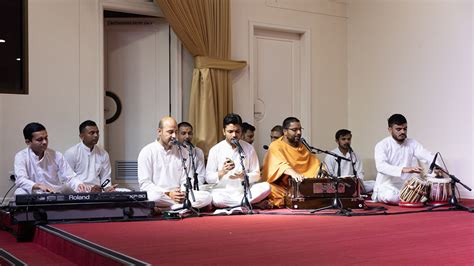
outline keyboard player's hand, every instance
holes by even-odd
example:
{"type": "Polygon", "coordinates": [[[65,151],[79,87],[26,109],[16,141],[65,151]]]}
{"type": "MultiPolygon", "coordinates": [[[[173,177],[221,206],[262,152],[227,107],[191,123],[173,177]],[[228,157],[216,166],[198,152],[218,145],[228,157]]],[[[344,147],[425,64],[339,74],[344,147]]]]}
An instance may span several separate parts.
{"type": "Polygon", "coordinates": [[[83,184],[79,184],[77,188],[77,192],[82,193],[86,192],[90,192],[92,190],[93,186],[94,185],[89,185],[82,183],[83,184]]]}

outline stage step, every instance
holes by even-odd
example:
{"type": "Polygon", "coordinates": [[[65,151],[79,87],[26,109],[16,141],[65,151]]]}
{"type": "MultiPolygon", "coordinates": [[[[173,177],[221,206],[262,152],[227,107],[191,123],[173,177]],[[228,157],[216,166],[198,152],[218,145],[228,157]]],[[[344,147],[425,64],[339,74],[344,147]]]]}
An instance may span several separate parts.
{"type": "Polygon", "coordinates": [[[56,254],[33,242],[19,243],[11,233],[1,230],[0,231],[0,265],[48,265],[76,265],[76,264],[61,256],[56,254]]]}
{"type": "Polygon", "coordinates": [[[82,265],[150,265],[147,263],[134,258],[99,245],[81,238],[62,230],[50,225],[41,225],[36,227],[34,242],[46,248],[55,253],[67,258],[73,262],[82,265]]]}

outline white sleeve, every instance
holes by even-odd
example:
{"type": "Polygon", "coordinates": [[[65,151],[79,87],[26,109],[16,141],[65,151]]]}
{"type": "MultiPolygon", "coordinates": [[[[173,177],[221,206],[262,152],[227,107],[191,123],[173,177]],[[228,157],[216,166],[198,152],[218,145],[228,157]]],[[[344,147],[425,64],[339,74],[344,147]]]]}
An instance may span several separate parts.
{"type": "Polygon", "coordinates": [[[111,174],[111,165],[109,155],[106,151],[102,162],[102,166],[101,170],[99,174],[100,180],[100,184],[102,184],[106,181],[104,180],[109,180],[108,184],[104,187],[108,187],[112,185],[111,174]]]}
{"type": "Polygon", "coordinates": [[[149,191],[155,193],[162,191],[158,186],[153,183],[153,165],[152,154],[146,147],[139,153],[138,160],[138,178],[139,186],[141,191],[149,191]]]}
{"type": "Polygon", "coordinates": [[[206,182],[210,184],[214,184],[218,182],[219,181],[218,174],[219,169],[218,168],[218,163],[217,152],[215,148],[214,147],[210,149],[206,168],[206,179],[205,177],[206,182]]]}
{"type": "Polygon", "coordinates": [[[77,191],[78,187],[83,182],[78,179],[77,180],[76,174],[72,169],[62,154],[56,151],[55,158],[56,156],[55,161],[57,161],[58,167],[58,177],[61,182],[61,183],[65,183],[69,185],[73,190],[77,191]]]}
{"type": "Polygon", "coordinates": [[[423,161],[428,164],[434,159],[434,155],[429,151],[424,148],[420,143],[414,140],[414,156],[419,160],[423,161]]]}
{"type": "Polygon", "coordinates": [[[25,156],[24,157],[22,153],[17,153],[14,160],[14,171],[16,178],[15,183],[18,188],[22,188],[30,193],[32,192],[32,188],[35,184],[35,183],[31,178],[28,173],[27,166],[27,160],[25,156]]]}
{"type": "Polygon", "coordinates": [[[385,150],[384,143],[378,143],[375,147],[374,153],[374,157],[377,171],[385,175],[397,177],[401,177],[403,167],[401,166],[397,166],[389,164],[387,155],[385,150]]]}
{"type": "Polygon", "coordinates": [[[364,180],[365,176],[364,170],[363,167],[363,163],[361,159],[356,155],[357,157],[357,162],[355,164],[355,168],[357,172],[358,178],[362,180],[364,180]]]}
{"type": "Polygon", "coordinates": [[[331,175],[335,176],[337,175],[336,171],[336,159],[335,161],[334,156],[328,155],[326,155],[324,159],[324,164],[326,165],[327,169],[327,170],[331,175]]]}
{"type": "Polygon", "coordinates": [[[65,159],[69,165],[73,170],[73,171],[77,170],[75,169],[76,163],[76,157],[74,151],[73,153],[73,148],[75,147],[73,147],[69,149],[64,153],[64,157],[65,159]]]}
{"type": "Polygon", "coordinates": [[[195,157],[196,163],[196,169],[198,176],[199,184],[204,184],[205,179],[206,175],[205,163],[203,151],[200,149],[195,148],[196,154],[196,159],[195,157]]]}

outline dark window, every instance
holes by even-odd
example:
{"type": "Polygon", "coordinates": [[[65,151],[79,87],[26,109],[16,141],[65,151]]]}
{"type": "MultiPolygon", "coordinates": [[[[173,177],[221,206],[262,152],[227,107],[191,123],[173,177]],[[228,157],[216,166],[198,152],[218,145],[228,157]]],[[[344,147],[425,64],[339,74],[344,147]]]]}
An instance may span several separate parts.
{"type": "Polygon", "coordinates": [[[27,53],[28,49],[27,40],[27,0],[0,0],[0,93],[28,94],[28,60],[27,53]]]}

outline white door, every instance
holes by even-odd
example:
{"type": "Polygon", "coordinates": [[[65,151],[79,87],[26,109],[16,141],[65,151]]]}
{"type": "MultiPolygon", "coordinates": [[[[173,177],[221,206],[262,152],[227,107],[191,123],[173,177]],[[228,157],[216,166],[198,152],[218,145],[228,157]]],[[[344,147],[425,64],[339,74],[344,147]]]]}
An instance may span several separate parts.
{"type": "MultiPolygon", "coordinates": [[[[105,49],[105,90],[114,93],[121,102],[121,114],[115,121],[106,125],[105,130],[105,145],[110,155],[113,172],[113,182],[137,190],[137,159],[140,149],[157,138],[157,126],[160,118],[170,114],[170,62],[169,58],[170,50],[170,32],[168,23],[164,20],[156,18],[150,19],[127,19],[105,19],[104,41],[105,49]]],[[[111,118],[118,108],[112,97],[105,97],[105,118],[111,118]]]]}
{"type": "Polygon", "coordinates": [[[256,132],[254,146],[262,164],[265,151],[262,146],[270,144],[270,130],[276,125],[281,125],[284,119],[289,116],[295,116],[301,118],[300,105],[301,107],[301,69],[301,51],[300,44],[301,34],[264,29],[255,29],[253,36],[253,66],[254,100],[254,117],[256,132]]]}

